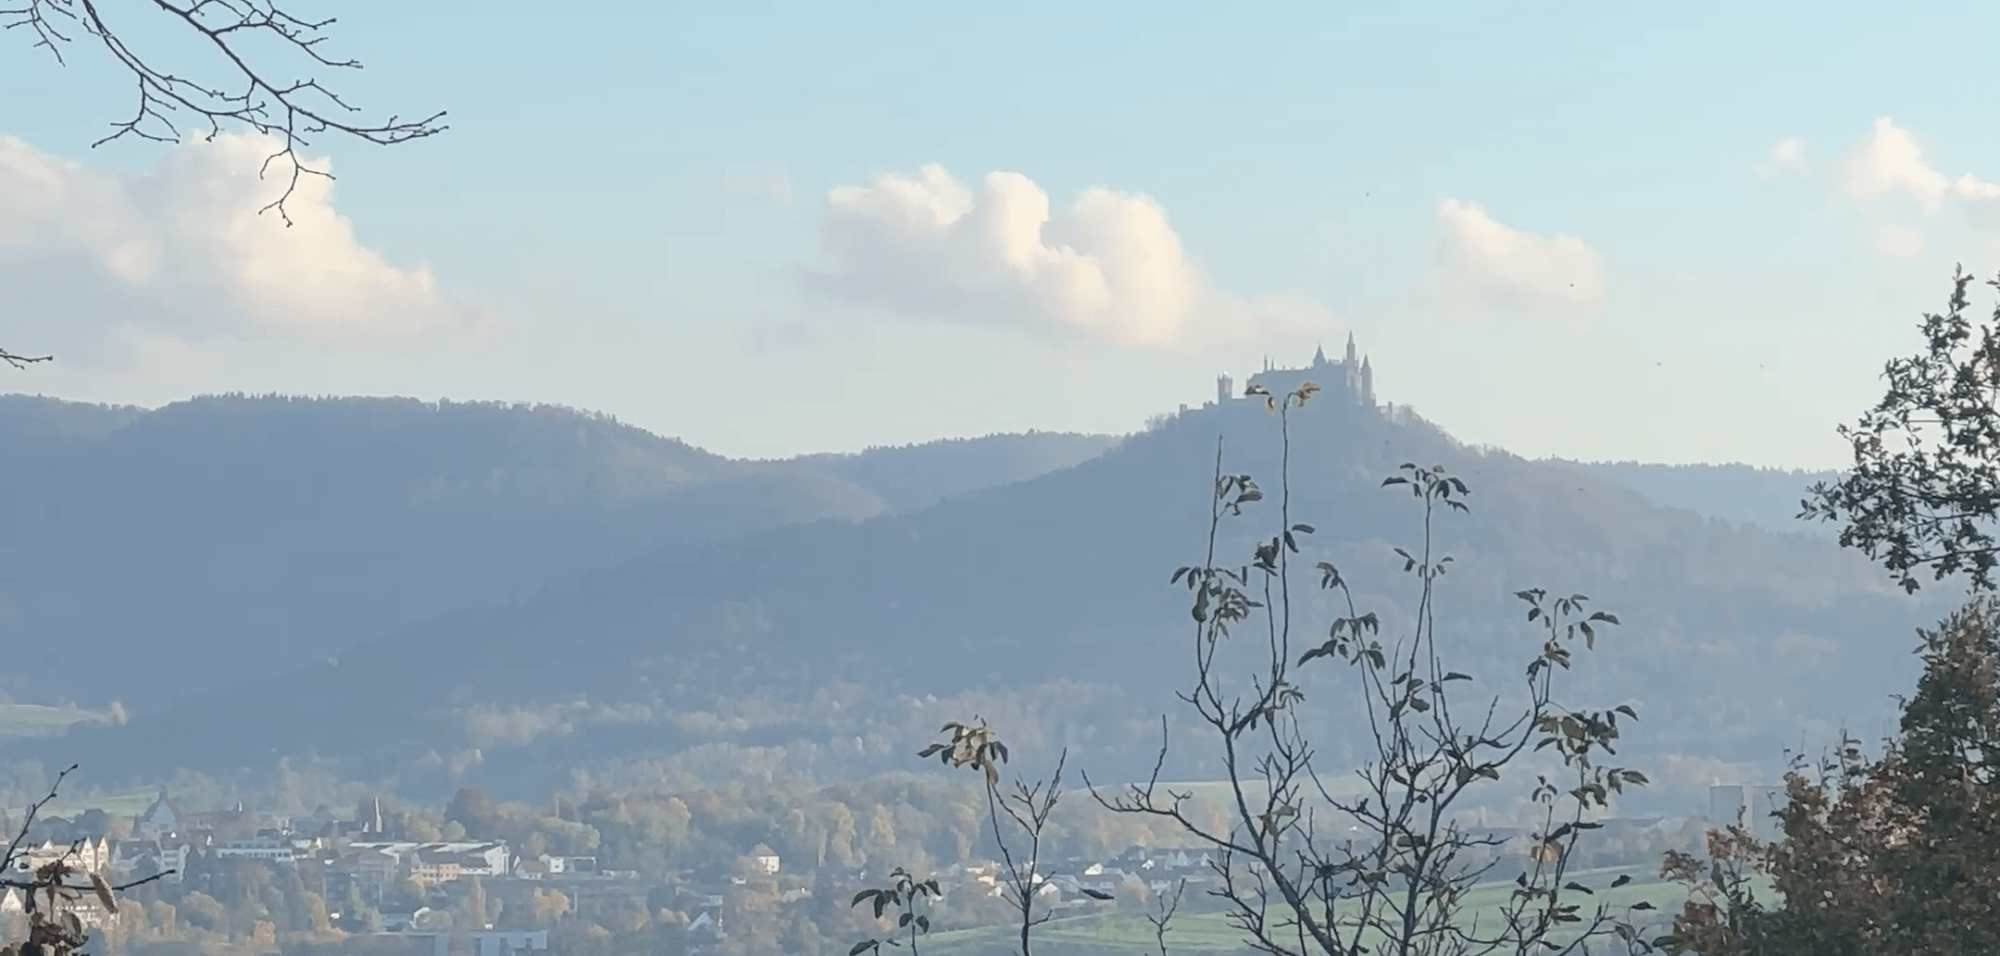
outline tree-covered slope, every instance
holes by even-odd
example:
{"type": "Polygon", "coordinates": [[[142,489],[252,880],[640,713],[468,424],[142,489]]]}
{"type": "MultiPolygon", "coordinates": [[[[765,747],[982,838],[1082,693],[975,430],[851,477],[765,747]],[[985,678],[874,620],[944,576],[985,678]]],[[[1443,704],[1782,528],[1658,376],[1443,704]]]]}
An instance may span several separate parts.
{"type": "MultiPolygon", "coordinates": [[[[1168,573],[1199,558],[1219,434],[1228,471],[1257,474],[1274,495],[1225,529],[1224,550],[1247,558],[1252,536],[1272,531],[1278,455],[1274,421],[1252,405],[1192,412],[1072,468],[864,521],[788,525],[729,540],[669,547],[504,606],[439,616],[267,684],[249,684],[88,740],[101,761],[128,762],[138,739],[175,739],[177,758],[205,768],[256,767],[276,753],[331,755],[385,769],[427,761],[462,773],[552,773],[569,766],[667,761],[697,745],[761,748],[827,771],[906,759],[904,744],[949,705],[1014,714],[1014,731],[1104,761],[1144,762],[1144,736],[1184,675],[1187,610],[1168,573]]],[[[1834,721],[1873,719],[1881,677],[1907,669],[1907,628],[1929,612],[1821,536],[1776,533],[1667,508],[1567,467],[1466,449],[1424,422],[1324,403],[1298,416],[1291,455],[1294,519],[1316,525],[1301,559],[1338,564],[1393,637],[1414,611],[1392,547],[1417,543],[1422,516],[1380,481],[1404,462],[1439,463],[1471,483],[1472,514],[1439,520],[1435,545],[1457,557],[1438,611],[1457,668],[1505,689],[1536,646],[1512,592],[1529,586],[1587,593],[1625,622],[1580,669],[1578,692],[1642,708],[1635,741],[1681,755],[1765,756],[1834,721]]],[[[1353,742],[1337,673],[1314,697],[1329,723],[1331,759],[1353,742]]],[[[1300,603],[1302,635],[1321,631],[1336,608],[1308,586],[1300,603]]]]}

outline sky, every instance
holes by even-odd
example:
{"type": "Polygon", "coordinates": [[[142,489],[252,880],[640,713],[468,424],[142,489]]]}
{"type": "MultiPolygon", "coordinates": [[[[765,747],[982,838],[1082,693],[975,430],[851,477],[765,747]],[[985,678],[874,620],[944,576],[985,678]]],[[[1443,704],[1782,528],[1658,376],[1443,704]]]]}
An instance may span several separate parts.
{"type": "MultiPolygon", "coordinates": [[[[1880,397],[1882,362],[1918,349],[1917,319],[1944,304],[1955,262],[1983,276],[2000,272],[2000,136],[1986,109],[2000,64],[1957,38],[1994,35],[2000,8],[1981,4],[1463,4],[911,3],[494,3],[352,0],[301,7],[338,14],[329,45],[367,67],[325,77],[369,115],[449,110],[446,134],[389,149],[324,135],[307,150],[337,174],[293,197],[293,228],[257,211],[272,194],[253,136],[89,145],[131,109],[131,81],[81,42],[60,66],[16,32],[1,36],[0,89],[38,91],[0,101],[0,345],[58,356],[0,386],[67,399],[156,405],[203,393],[372,394],[557,403],[599,411],[728,455],[767,457],[1028,429],[1120,432],[1213,395],[1215,375],[1303,361],[1353,335],[1372,361],[1379,398],[1411,407],[1465,441],[1536,457],[1833,467],[1848,457],[1834,429],[1880,397]]],[[[128,0],[100,5],[143,47],[198,72],[212,64],[128,0]]]]}

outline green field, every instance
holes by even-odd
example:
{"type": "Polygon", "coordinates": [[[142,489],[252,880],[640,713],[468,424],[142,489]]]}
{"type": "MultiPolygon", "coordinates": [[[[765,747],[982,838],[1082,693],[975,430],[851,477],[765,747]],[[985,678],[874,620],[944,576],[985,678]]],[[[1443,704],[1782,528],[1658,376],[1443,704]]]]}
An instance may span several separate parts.
{"type": "MultiPolygon", "coordinates": [[[[8,703],[0,705],[0,740],[58,736],[76,724],[107,719],[108,713],[71,706],[8,703]]],[[[99,809],[118,816],[133,816],[143,811],[152,801],[156,792],[149,790],[104,794],[77,794],[74,787],[66,787],[70,792],[60,796],[43,810],[44,815],[70,817],[90,809],[99,809]]],[[[26,807],[7,807],[9,815],[17,820],[26,807]]]]}
{"type": "Polygon", "coordinates": [[[10,703],[0,705],[0,740],[59,735],[75,724],[105,718],[105,713],[74,707],[10,703]]]}
{"type": "MultiPolygon", "coordinates": [[[[43,809],[42,814],[70,818],[88,810],[97,809],[116,817],[134,817],[143,812],[157,797],[157,790],[146,789],[117,793],[89,794],[73,796],[62,794],[43,809]]],[[[16,808],[10,812],[17,817],[24,808],[16,808]]]]}
{"type": "MultiPolygon", "coordinates": [[[[1037,937],[1050,951],[1072,956],[1136,956],[1157,950],[1153,926],[1138,913],[1108,913],[1064,918],[1038,928],[1037,937]]],[[[1165,941],[1172,956],[1216,956],[1249,952],[1242,935],[1196,886],[1189,886],[1181,911],[1174,919],[1165,941]]],[[[1653,865],[1588,871],[1572,874],[1574,878],[1594,888],[1605,887],[1618,875],[1630,876],[1633,882],[1615,890],[1600,889],[1596,896],[1622,913],[1624,907],[1646,900],[1659,909],[1651,915],[1662,920],[1685,899],[1684,887],[1662,881],[1653,865]]],[[[1013,951],[1009,931],[998,928],[932,934],[922,944],[923,950],[949,956],[990,956],[1013,951]]],[[[1466,902],[1466,919],[1477,918],[1481,927],[1496,925],[1500,910],[1515,886],[1510,882],[1494,882],[1477,886],[1466,902]]]]}

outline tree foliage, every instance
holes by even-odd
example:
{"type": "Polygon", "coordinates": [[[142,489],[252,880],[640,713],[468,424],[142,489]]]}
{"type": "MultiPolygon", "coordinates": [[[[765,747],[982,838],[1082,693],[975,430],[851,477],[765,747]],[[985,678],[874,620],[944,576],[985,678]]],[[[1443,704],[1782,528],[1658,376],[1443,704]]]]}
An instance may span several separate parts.
{"type": "Polygon", "coordinates": [[[1999,548],[1992,532],[2000,504],[2000,312],[1984,324],[1968,318],[1970,275],[1958,270],[1946,311],[1923,318],[1924,351],[1886,365],[1887,395],[1842,434],[1854,445],[1855,468],[1834,482],[1816,485],[1804,503],[1804,516],[1842,522],[1841,544],[1862,550],[1915,592],[1926,568],[1934,581],[1963,574],[1974,598],[1931,630],[1919,632],[1923,672],[1913,695],[1903,700],[1899,732],[1873,760],[1845,734],[1834,752],[1811,767],[1797,760],[1787,777],[1781,839],[1764,845],[1738,825],[1711,835],[1708,861],[1670,853],[1665,868],[1693,890],[1668,935],[1652,942],[1669,952],[1724,956],[1917,956],[2000,952],[2000,603],[1990,595],[1999,548]],[[1769,880],[1769,898],[1754,892],[1757,880],[1769,880]]]}
{"type": "Polygon", "coordinates": [[[1878,759],[1867,759],[1858,743],[1848,739],[1815,767],[1799,765],[1787,776],[1782,838],[1772,844],[1759,843],[1739,826],[1711,835],[1709,862],[1670,853],[1666,869],[1696,891],[1674,920],[1673,932],[1655,942],[1667,952],[1723,956],[1968,956],[2000,950],[2000,748],[2000,603],[1982,598],[1923,634],[1924,675],[1905,705],[1898,736],[1878,759]],[[1770,898],[1754,893],[1754,880],[1769,880],[1770,898]]]}
{"type": "MultiPolygon", "coordinates": [[[[2000,508],[2000,328],[2000,305],[1989,322],[1977,323],[1968,315],[1971,275],[1959,269],[1944,312],[1925,314],[1919,326],[1925,345],[1917,354],[1887,362],[1883,375],[1889,385],[1883,398],[1853,425],[1839,428],[1852,447],[1854,467],[1835,481],[1816,483],[1802,503],[1802,518],[1841,522],[1840,544],[1861,550],[1889,570],[1905,590],[1915,592],[1922,584],[1919,572],[1928,568],[1934,581],[1964,573],[1975,590],[1990,590],[2000,546],[1996,546],[1993,521],[2000,508]]],[[[1985,283],[2000,289],[2000,279],[1985,283]]]]}

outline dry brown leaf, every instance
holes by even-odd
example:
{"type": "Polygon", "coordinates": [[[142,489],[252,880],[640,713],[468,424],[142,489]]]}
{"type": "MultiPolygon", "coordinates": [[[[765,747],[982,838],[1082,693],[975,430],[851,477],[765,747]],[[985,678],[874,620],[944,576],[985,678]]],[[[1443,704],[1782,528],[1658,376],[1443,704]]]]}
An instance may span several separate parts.
{"type": "Polygon", "coordinates": [[[115,914],[118,909],[110,887],[106,881],[98,873],[91,873],[90,877],[93,889],[99,901],[105,908],[107,912],[115,914]]]}

